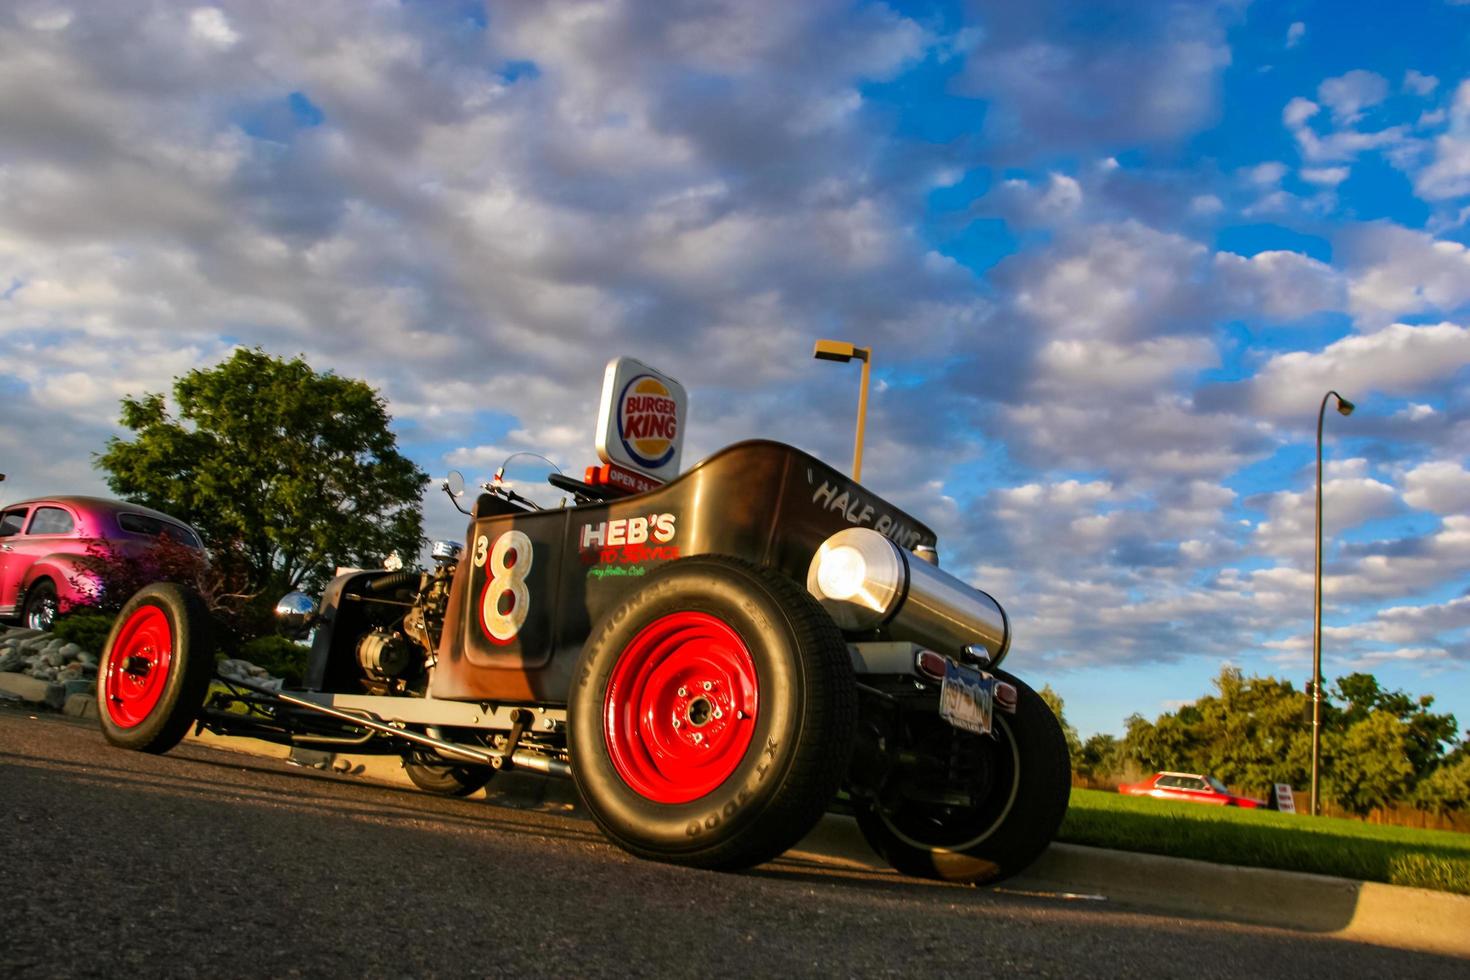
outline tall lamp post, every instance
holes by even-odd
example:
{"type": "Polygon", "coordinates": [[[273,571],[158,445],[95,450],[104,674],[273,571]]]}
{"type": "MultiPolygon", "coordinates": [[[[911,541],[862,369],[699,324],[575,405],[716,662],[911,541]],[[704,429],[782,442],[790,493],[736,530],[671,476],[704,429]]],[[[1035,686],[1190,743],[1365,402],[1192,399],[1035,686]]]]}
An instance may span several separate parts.
{"type": "Polygon", "coordinates": [[[852,468],[852,479],[856,482],[860,482],[866,408],[869,383],[871,358],[871,349],[866,347],[858,347],[850,343],[830,340],[817,340],[814,349],[814,358],[819,359],[846,362],[856,359],[862,361],[861,383],[856,430],[856,437],[852,468]]]}
{"type": "Polygon", "coordinates": [[[1351,415],[1355,405],[1335,391],[1328,391],[1323,397],[1319,411],[1316,436],[1316,486],[1314,596],[1312,738],[1311,811],[1313,816],[1320,816],[1319,792],[1322,688],[1321,655],[1322,585],[1322,483],[1323,431],[1325,412],[1329,398],[1337,399],[1337,411],[1344,416],[1351,415]]]}

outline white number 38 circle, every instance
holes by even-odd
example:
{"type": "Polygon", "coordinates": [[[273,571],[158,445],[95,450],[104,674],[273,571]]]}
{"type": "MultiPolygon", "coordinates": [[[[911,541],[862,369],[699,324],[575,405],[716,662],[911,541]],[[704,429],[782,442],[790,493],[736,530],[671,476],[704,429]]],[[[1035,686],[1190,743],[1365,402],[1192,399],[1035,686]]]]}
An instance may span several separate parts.
{"type": "MultiPolygon", "coordinates": [[[[532,541],[522,531],[512,530],[500,535],[489,549],[487,581],[480,598],[480,618],[483,629],[492,642],[503,645],[513,642],[528,617],[530,598],[526,580],[533,563],[532,541]]],[[[488,539],[483,534],[475,541],[475,565],[484,563],[488,539]]]]}

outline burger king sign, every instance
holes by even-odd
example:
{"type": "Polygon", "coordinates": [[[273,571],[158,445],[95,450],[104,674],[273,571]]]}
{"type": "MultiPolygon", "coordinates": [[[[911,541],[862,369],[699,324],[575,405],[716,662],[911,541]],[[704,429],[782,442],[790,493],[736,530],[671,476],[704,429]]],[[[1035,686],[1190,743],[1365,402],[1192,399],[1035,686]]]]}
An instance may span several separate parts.
{"type": "Polygon", "coordinates": [[[632,358],[622,357],[609,362],[606,369],[598,425],[597,452],[604,461],[632,468],[659,480],[667,481],[679,473],[684,423],[686,419],[687,398],[684,388],[675,380],[632,358]]]}

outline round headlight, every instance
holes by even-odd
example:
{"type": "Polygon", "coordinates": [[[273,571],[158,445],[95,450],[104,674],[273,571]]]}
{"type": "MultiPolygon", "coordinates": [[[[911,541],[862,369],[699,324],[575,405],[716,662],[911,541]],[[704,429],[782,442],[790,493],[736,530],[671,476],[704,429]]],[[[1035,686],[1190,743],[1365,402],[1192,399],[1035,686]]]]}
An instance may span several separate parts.
{"type": "Polygon", "coordinates": [[[880,626],[900,604],[907,580],[905,559],[889,539],[869,528],[849,528],[829,537],[819,548],[810,565],[807,578],[807,589],[831,616],[840,629],[851,631],[867,630],[880,626]]]}
{"type": "Polygon", "coordinates": [[[854,547],[843,545],[829,550],[817,565],[818,583],[824,597],[839,600],[849,600],[861,590],[867,573],[867,565],[860,551],[854,547]]]}

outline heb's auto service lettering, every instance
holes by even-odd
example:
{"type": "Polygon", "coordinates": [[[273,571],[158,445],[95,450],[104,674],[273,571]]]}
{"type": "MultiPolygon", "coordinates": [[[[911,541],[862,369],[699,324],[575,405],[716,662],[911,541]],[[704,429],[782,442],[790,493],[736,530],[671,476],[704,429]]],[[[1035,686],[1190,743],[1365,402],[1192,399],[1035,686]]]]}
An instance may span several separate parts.
{"type": "Polygon", "coordinates": [[[875,506],[856,490],[841,489],[837,484],[824,480],[813,493],[812,502],[823,509],[841,513],[849,523],[860,526],[871,526],[879,533],[887,537],[904,550],[911,550],[922,538],[922,532],[912,529],[889,514],[877,512],[875,506]]]}
{"type": "Polygon", "coordinates": [[[582,526],[579,538],[583,564],[635,564],[649,561],[670,560],[679,557],[679,549],[671,544],[676,534],[676,515],[668,512],[611,520],[582,526]]]}

